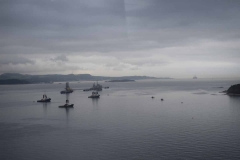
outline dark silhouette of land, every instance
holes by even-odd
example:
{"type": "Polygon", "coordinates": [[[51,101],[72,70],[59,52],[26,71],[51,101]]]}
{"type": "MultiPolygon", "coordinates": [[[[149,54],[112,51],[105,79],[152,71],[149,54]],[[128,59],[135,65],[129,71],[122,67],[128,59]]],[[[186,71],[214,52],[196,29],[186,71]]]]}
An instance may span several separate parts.
{"type": "Polygon", "coordinates": [[[5,85],[18,84],[29,84],[31,83],[25,80],[13,79],[7,79],[5,80],[0,80],[0,85],[5,85]]]}
{"type": "Polygon", "coordinates": [[[236,84],[234,85],[233,85],[225,92],[229,95],[240,95],[240,84],[236,84]]]}
{"type": "Polygon", "coordinates": [[[75,75],[75,74],[62,75],[58,74],[44,75],[33,75],[14,73],[5,73],[1,75],[0,76],[0,84],[20,84],[39,83],[50,83],[54,82],[73,81],[89,81],[116,80],[120,80],[129,79],[134,80],[153,79],[172,79],[168,77],[161,78],[144,76],[127,76],[117,77],[93,76],[89,74],[79,74],[75,75]]]}
{"type": "Polygon", "coordinates": [[[119,79],[115,80],[105,81],[106,82],[135,82],[135,80],[125,79],[119,79]]]}

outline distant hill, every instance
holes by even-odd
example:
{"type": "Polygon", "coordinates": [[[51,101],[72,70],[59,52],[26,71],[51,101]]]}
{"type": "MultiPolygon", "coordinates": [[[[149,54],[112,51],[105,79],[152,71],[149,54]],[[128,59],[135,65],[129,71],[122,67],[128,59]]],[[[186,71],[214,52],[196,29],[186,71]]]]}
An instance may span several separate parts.
{"type": "Polygon", "coordinates": [[[0,85],[9,85],[12,84],[10,85],[15,84],[29,84],[31,83],[25,80],[13,79],[7,79],[5,80],[0,80],[0,85]]]}
{"type": "Polygon", "coordinates": [[[115,80],[105,81],[106,82],[135,82],[135,80],[125,79],[119,79],[121,80],[117,79],[119,80],[115,80]]]}
{"type": "Polygon", "coordinates": [[[240,95],[240,84],[234,84],[236,85],[232,85],[227,91],[227,94],[230,95],[240,95]]]}
{"type": "Polygon", "coordinates": [[[46,83],[64,81],[93,81],[112,80],[118,80],[129,79],[134,80],[153,79],[172,79],[167,77],[163,78],[152,77],[144,76],[132,76],[114,77],[95,76],[93,76],[89,74],[79,74],[75,75],[75,74],[62,75],[58,74],[46,75],[31,75],[15,73],[5,73],[1,75],[0,76],[0,80],[7,80],[12,79],[25,80],[30,83],[46,83]]]}

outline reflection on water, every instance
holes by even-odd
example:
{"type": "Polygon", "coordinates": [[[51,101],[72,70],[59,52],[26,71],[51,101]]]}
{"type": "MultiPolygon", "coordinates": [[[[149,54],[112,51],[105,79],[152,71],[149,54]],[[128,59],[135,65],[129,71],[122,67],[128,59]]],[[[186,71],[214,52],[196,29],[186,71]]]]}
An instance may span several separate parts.
{"type": "Polygon", "coordinates": [[[47,112],[48,103],[42,103],[43,107],[43,109],[46,116],[47,112]]]}
{"type": "Polygon", "coordinates": [[[70,101],[69,97],[71,96],[69,96],[70,94],[71,93],[67,93],[66,96],[66,100],[69,100],[70,103],[70,101]]]}
{"type": "Polygon", "coordinates": [[[69,120],[69,114],[70,110],[74,109],[72,108],[65,108],[66,113],[66,117],[67,123],[69,120]]]}
{"type": "Polygon", "coordinates": [[[229,102],[228,100],[229,106],[231,106],[232,109],[240,111],[240,96],[228,96],[229,98],[229,102]]]}
{"type": "Polygon", "coordinates": [[[98,109],[99,104],[98,106],[98,104],[99,98],[92,98],[92,106],[96,109],[98,109]]]}

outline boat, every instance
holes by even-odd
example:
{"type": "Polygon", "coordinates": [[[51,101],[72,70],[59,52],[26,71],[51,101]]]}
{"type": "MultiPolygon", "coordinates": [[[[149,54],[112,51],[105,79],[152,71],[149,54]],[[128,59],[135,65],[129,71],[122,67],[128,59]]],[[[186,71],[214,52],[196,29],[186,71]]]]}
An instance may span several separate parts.
{"type": "Polygon", "coordinates": [[[89,91],[93,90],[98,91],[102,91],[102,85],[98,84],[98,81],[95,85],[95,82],[92,87],[88,89],[84,89],[83,91],[89,91]]]}
{"type": "Polygon", "coordinates": [[[50,102],[51,100],[51,98],[47,98],[47,96],[48,95],[44,94],[42,99],[37,101],[38,102],[50,102]]]}
{"type": "Polygon", "coordinates": [[[72,91],[74,90],[69,87],[69,82],[66,82],[66,86],[65,90],[60,92],[62,94],[66,94],[74,92],[72,91]]]}
{"type": "Polygon", "coordinates": [[[193,79],[197,79],[196,75],[195,77],[194,75],[193,79]]]}
{"type": "Polygon", "coordinates": [[[59,93],[64,94],[72,93],[74,91],[62,91],[59,93]]]}
{"type": "Polygon", "coordinates": [[[87,98],[100,98],[100,94],[99,96],[98,92],[92,92],[92,95],[87,98]]]}
{"type": "Polygon", "coordinates": [[[74,104],[64,104],[66,105],[59,106],[59,108],[73,108],[74,104]]]}
{"type": "Polygon", "coordinates": [[[73,108],[74,104],[69,104],[68,105],[69,101],[67,97],[66,104],[58,107],[61,108],[73,108]]]}

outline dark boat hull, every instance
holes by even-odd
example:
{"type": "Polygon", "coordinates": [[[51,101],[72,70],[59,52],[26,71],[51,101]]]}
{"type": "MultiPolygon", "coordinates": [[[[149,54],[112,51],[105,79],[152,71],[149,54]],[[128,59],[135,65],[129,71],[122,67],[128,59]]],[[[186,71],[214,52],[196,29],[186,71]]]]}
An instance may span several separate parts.
{"type": "Polygon", "coordinates": [[[49,99],[41,100],[36,101],[38,102],[51,102],[51,98],[47,98],[49,99]]]}
{"type": "Polygon", "coordinates": [[[100,98],[100,95],[96,96],[90,96],[87,98],[100,98]]]}
{"type": "Polygon", "coordinates": [[[59,93],[64,94],[72,93],[74,91],[62,91],[59,93]]]}
{"type": "Polygon", "coordinates": [[[73,108],[74,104],[70,104],[72,105],[64,105],[58,107],[60,108],[73,108]]]}

